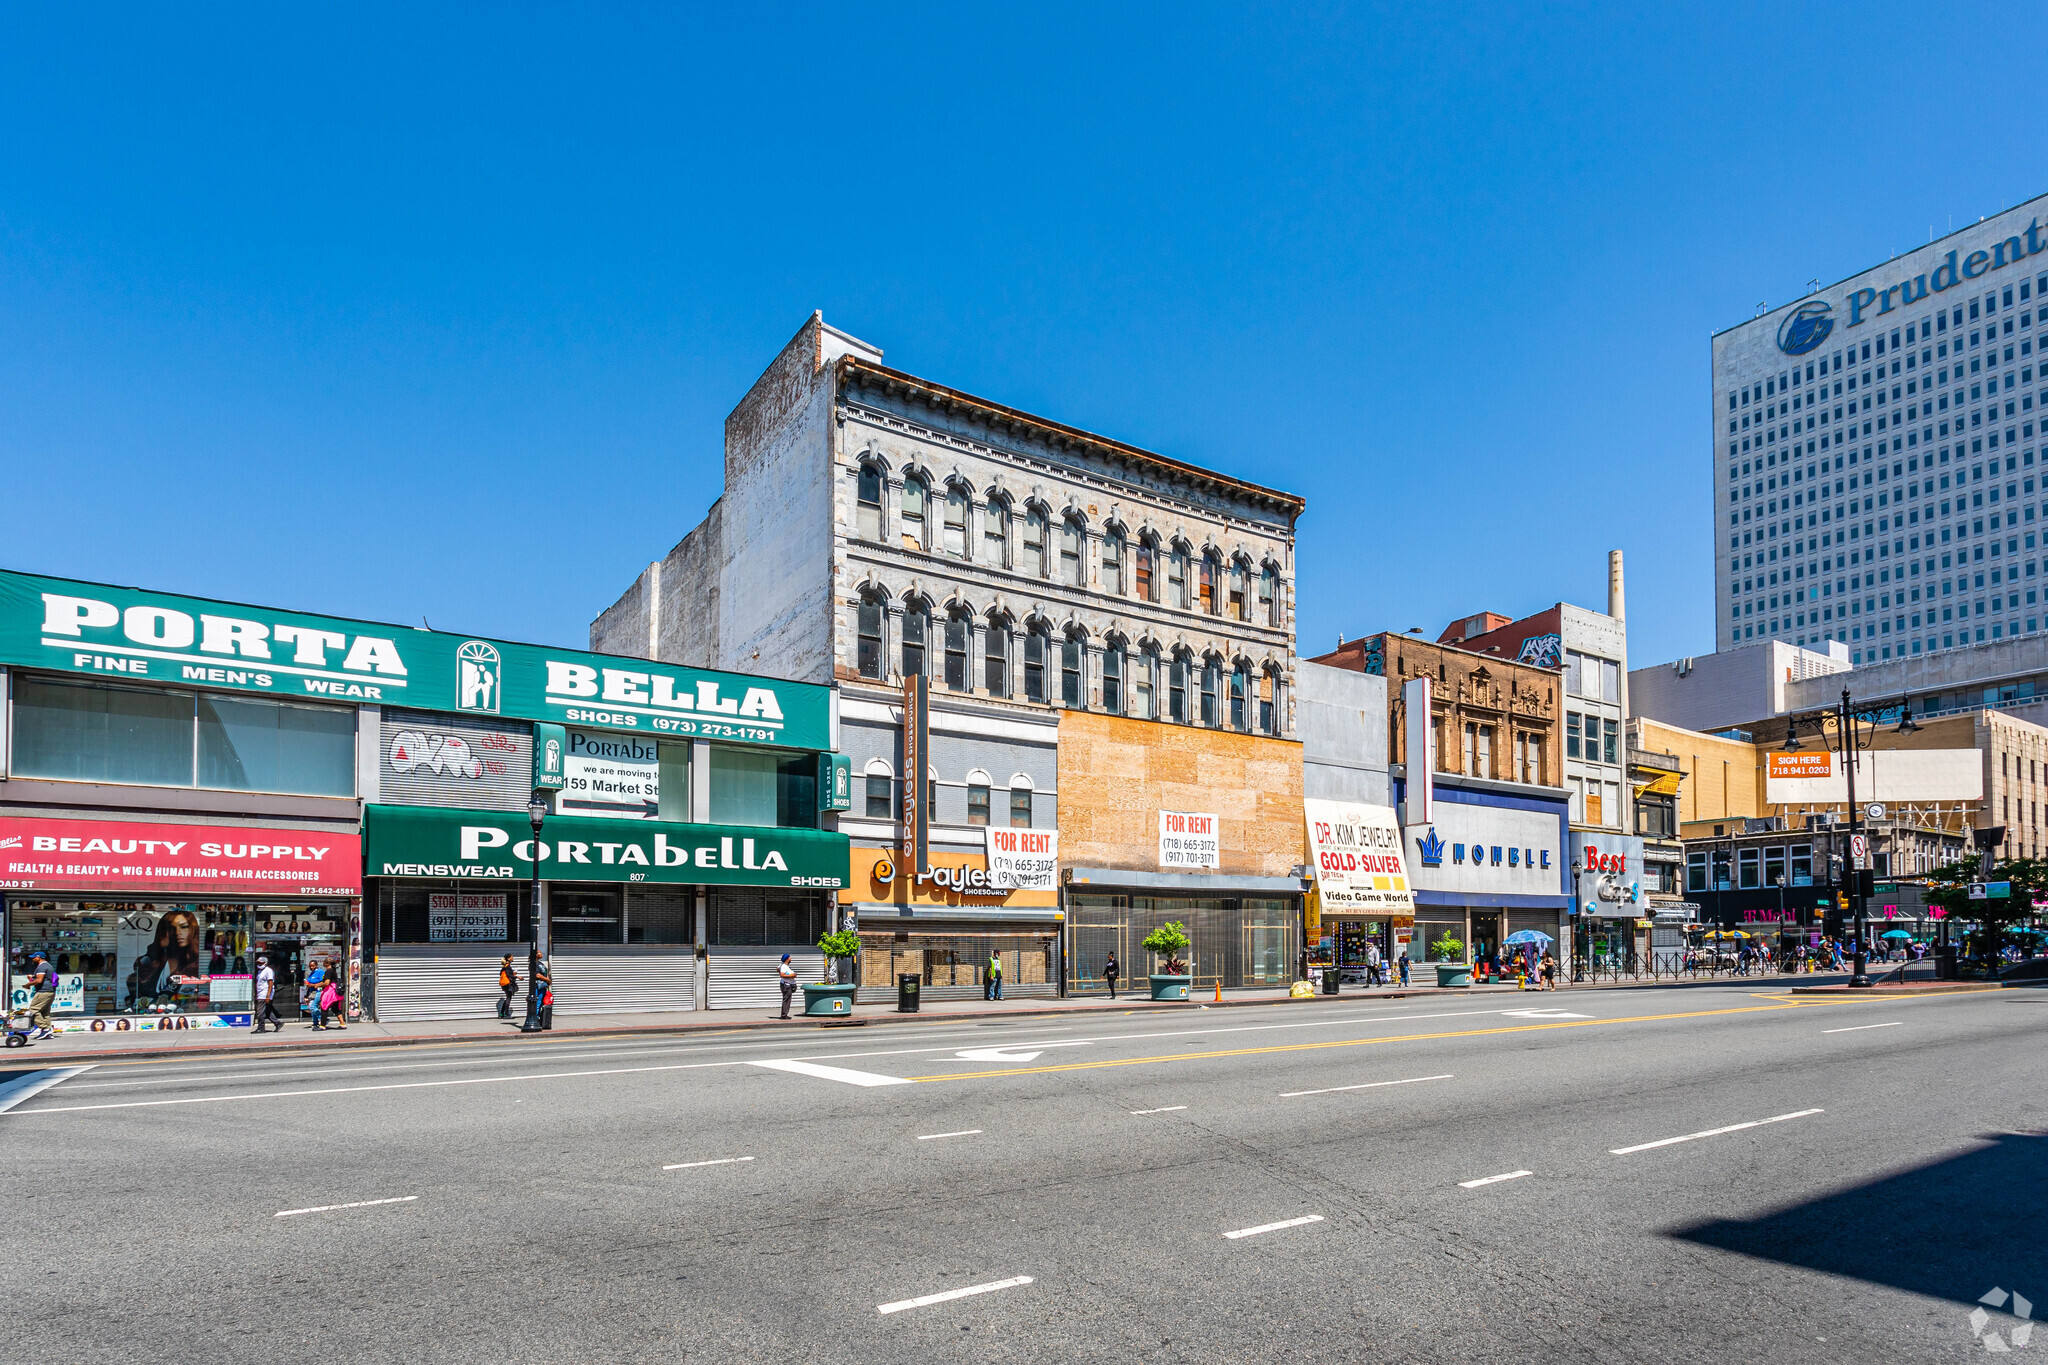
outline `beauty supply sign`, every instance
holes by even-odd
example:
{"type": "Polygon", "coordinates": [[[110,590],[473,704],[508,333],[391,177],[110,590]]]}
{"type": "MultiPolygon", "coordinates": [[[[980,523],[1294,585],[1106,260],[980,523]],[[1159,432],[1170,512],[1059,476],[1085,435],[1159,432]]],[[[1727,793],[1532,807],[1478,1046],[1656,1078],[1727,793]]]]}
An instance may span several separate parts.
{"type": "Polygon", "coordinates": [[[1324,914],[1371,913],[1413,915],[1414,907],[1403,850],[1402,832],[1391,807],[1308,799],[1303,804],[1320,904],[1324,914]]]}
{"type": "Polygon", "coordinates": [[[1220,867],[1220,833],[1218,816],[1213,813],[1198,813],[1161,810],[1159,814],[1159,864],[1164,869],[1214,869],[1220,867]]]}
{"type": "Polygon", "coordinates": [[[318,830],[232,827],[0,816],[0,890],[187,891],[216,894],[359,895],[361,887],[361,840],[357,834],[318,830]]]}
{"type": "Polygon", "coordinates": [[[653,736],[715,739],[829,751],[831,689],[778,679],[657,664],[641,659],[564,650],[0,571],[0,663],[55,672],[290,697],[640,731],[653,736]]]}

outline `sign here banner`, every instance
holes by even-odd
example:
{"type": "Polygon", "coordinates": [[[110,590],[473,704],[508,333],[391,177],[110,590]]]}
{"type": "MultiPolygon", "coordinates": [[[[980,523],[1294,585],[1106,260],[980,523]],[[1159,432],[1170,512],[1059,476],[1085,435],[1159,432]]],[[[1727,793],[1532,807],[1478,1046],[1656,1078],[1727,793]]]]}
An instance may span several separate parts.
{"type": "Polygon", "coordinates": [[[1369,913],[1414,914],[1414,903],[1403,853],[1402,832],[1391,807],[1310,799],[1303,804],[1321,909],[1324,914],[1369,913]]]}
{"type": "Polygon", "coordinates": [[[359,895],[361,890],[362,844],[358,834],[296,829],[229,827],[27,817],[0,815],[0,890],[86,889],[104,892],[185,890],[227,894],[359,895]]]}
{"type": "MultiPolygon", "coordinates": [[[[1983,799],[1985,758],[1977,749],[1874,749],[1858,753],[1855,775],[1856,801],[1901,804],[1972,801],[1983,799]]],[[[1839,755],[1828,751],[1808,752],[1770,752],[1767,757],[1765,799],[1772,804],[1847,804],[1848,784],[1839,755]]]]}
{"type": "MultiPolygon", "coordinates": [[[[549,880],[739,885],[837,890],[845,887],[849,865],[849,839],[828,831],[553,816],[546,820],[538,846],[541,876],[549,880]]],[[[469,878],[523,880],[532,876],[535,845],[527,814],[371,805],[365,811],[366,854],[371,875],[452,879],[469,878]]]]}
{"type": "Polygon", "coordinates": [[[0,571],[0,663],[71,674],[176,683],[212,689],[638,730],[665,737],[696,737],[827,751],[830,747],[830,689],[815,685],[365,622],[0,571]]]}

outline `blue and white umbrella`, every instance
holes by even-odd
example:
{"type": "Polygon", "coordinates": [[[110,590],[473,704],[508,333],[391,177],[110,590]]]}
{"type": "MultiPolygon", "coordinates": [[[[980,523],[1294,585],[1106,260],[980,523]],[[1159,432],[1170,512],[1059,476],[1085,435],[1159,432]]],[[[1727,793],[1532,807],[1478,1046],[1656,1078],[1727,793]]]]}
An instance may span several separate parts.
{"type": "Polygon", "coordinates": [[[1509,935],[1502,941],[1507,945],[1549,943],[1553,941],[1552,936],[1543,933],[1532,929],[1526,929],[1509,935]]]}

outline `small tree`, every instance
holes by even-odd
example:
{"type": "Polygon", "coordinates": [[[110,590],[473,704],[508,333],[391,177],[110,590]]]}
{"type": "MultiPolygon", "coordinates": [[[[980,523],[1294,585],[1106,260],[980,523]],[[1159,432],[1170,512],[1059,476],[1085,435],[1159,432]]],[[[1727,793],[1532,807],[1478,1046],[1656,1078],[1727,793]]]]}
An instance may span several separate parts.
{"type": "Polygon", "coordinates": [[[1432,960],[1456,962],[1461,960],[1464,948],[1464,942],[1447,932],[1430,945],[1432,960]]]}
{"type": "Polygon", "coordinates": [[[1192,941],[1183,923],[1169,920],[1143,939],[1141,946],[1153,953],[1166,959],[1164,975],[1187,975],[1187,965],[1180,955],[1191,946],[1192,941]]]}
{"type": "Polygon", "coordinates": [[[1975,919],[1982,927],[1973,944],[1975,955],[1994,960],[2003,946],[2007,931],[2036,916],[2036,898],[2048,897],[2048,862],[2037,858],[1997,862],[1987,879],[2011,882],[2011,896],[1980,900],[1969,899],[1969,885],[1983,878],[1981,855],[1973,854],[1931,873],[1925,901],[1942,907],[1951,919],[1975,919]]]}
{"type": "MultiPolygon", "coordinates": [[[[851,968],[843,964],[858,956],[862,948],[861,940],[857,932],[850,929],[826,933],[816,945],[826,957],[831,970],[828,974],[837,979],[843,972],[850,976],[851,968]]],[[[852,984],[850,979],[839,984],[852,984]]]]}

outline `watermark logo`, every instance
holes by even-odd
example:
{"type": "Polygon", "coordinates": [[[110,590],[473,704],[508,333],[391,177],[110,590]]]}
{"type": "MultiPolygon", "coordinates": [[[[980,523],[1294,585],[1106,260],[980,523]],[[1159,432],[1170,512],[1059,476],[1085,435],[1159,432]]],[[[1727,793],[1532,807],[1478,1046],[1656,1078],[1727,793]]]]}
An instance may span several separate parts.
{"type": "Polygon", "coordinates": [[[2032,1302],[2019,1293],[1995,1287],[1978,1299],[1979,1307],[1972,1310],[1968,1319],[1973,1337],[1991,1353],[2007,1353],[2015,1349],[2025,1349],[2031,1344],[2032,1302]],[[1989,1309],[2003,1310],[2000,1318],[1994,1318],[1989,1309]],[[2016,1320],[2017,1325],[2006,1326],[2016,1320]]]}

